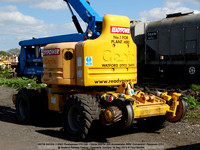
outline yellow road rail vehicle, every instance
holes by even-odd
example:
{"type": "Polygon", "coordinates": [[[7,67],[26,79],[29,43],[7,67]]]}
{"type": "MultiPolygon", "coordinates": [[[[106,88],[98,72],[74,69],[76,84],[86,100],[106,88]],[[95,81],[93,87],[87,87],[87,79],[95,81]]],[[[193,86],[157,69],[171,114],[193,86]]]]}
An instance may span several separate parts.
{"type": "MultiPolygon", "coordinates": [[[[37,118],[40,114],[40,110],[44,110],[44,107],[48,107],[48,110],[62,112],[63,116],[63,127],[66,135],[69,139],[77,141],[83,140],[87,137],[93,122],[98,121],[102,126],[106,125],[120,129],[125,130],[132,127],[135,121],[141,122],[147,119],[150,120],[153,118],[157,125],[162,125],[165,120],[172,122],[177,122],[183,117],[186,111],[186,103],[181,99],[181,94],[175,93],[169,95],[166,93],[159,93],[156,95],[147,94],[141,91],[133,91],[134,86],[137,82],[137,49],[135,44],[133,43],[130,31],[130,21],[126,16],[106,15],[103,17],[101,34],[96,38],[91,38],[81,41],[58,42],[46,44],[42,50],[43,58],[42,66],[43,68],[43,82],[47,84],[46,89],[31,90],[27,89],[21,89],[13,98],[16,108],[18,120],[24,123],[37,118]]],[[[88,30],[87,34],[91,34],[92,30],[88,30]]],[[[37,42],[37,38],[30,42],[37,42]]],[[[88,3],[84,4],[89,7],[88,3]]],[[[26,72],[26,68],[22,71],[26,72]]],[[[35,50],[38,50],[37,45],[35,50]]]]}

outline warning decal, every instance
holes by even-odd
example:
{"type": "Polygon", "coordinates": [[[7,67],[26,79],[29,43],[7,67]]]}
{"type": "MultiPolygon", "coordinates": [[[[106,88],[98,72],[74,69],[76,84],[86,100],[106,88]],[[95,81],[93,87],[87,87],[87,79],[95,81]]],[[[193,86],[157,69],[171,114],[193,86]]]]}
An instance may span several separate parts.
{"type": "Polygon", "coordinates": [[[130,28],[128,27],[122,27],[116,26],[112,26],[110,27],[110,31],[111,33],[124,34],[130,34],[130,28]]]}

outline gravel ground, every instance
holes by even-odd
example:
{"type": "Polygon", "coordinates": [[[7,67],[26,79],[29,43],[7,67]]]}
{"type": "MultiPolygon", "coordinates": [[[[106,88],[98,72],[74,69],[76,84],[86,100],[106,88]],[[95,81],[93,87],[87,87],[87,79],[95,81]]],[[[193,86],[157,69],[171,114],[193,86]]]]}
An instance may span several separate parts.
{"type": "MultiPolygon", "coordinates": [[[[51,117],[51,119],[44,118],[41,124],[33,125],[22,125],[18,124],[15,115],[15,108],[12,102],[12,95],[17,92],[16,90],[11,88],[5,87],[0,87],[0,150],[30,150],[41,149],[45,148],[48,149],[53,149],[50,144],[50,147],[46,146],[49,142],[49,144],[55,143],[63,145],[76,145],[76,143],[66,140],[64,137],[61,125],[57,118],[51,117]],[[45,143],[47,144],[43,147],[43,146],[45,143]]],[[[161,143],[162,146],[156,148],[161,149],[189,149],[200,149],[200,124],[195,124],[185,119],[184,121],[176,123],[167,123],[166,127],[155,132],[145,131],[134,127],[125,133],[111,132],[108,130],[102,130],[92,133],[91,137],[87,142],[78,143],[80,145],[85,145],[89,144],[98,145],[104,145],[109,143],[111,146],[114,142],[117,150],[116,144],[127,144],[144,145],[155,143],[161,143]]],[[[135,149],[152,149],[157,147],[150,147],[148,146],[144,148],[134,146],[135,149]]],[[[69,149],[78,149],[74,147],[69,149]]],[[[54,149],[58,149],[57,145],[54,149]]],[[[61,145],[60,149],[64,149],[61,145]]],[[[128,149],[133,149],[132,147],[128,149]]]]}

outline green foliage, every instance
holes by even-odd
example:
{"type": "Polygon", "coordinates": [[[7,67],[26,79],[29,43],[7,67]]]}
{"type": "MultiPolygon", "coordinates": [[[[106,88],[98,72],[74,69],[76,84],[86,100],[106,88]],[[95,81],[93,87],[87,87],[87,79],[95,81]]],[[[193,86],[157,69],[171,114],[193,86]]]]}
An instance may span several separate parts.
{"type": "Polygon", "coordinates": [[[20,49],[16,48],[12,48],[14,49],[11,49],[7,51],[0,51],[0,56],[11,56],[15,55],[19,56],[20,52],[20,49]]]}
{"type": "Polygon", "coordinates": [[[192,123],[196,124],[200,124],[200,113],[198,109],[196,110],[190,110],[187,112],[185,118],[184,116],[184,120],[188,120],[192,123]]]}
{"type": "Polygon", "coordinates": [[[200,115],[199,115],[198,111],[194,110],[189,110],[186,115],[185,118],[186,119],[192,118],[195,119],[200,119],[200,115]]]}
{"type": "Polygon", "coordinates": [[[8,56],[9,54],[5,51],[0,51],[0,56],[8,56]]]}
{"type": "Polygon", "coordinates": [[[3,85],[13,88],[18,89],[27,87],[26,88],[34,89],[41,88],[45,88],[46,86],[46,84],[36,84],[36,79],[31,79],[25,78],[21,79],[23,78],[9,79],[0,78],[0,86],[3,85]]]}
{"type": "Polygon", "coordinates": [[[192,84],[191,87],[192,90],[195,91],[200,91],[200,85],[192,84]]]}
{"type": "Polygon", "coordinates": [[[19,56],[20,52],[20,49],[16,48],[12,49],[11,49],[7,51],[8,54],[12,56],[15,55],[19,56]]]}
{"type": "Polygon", "coordinates": [[[0,66],[0,78],[8,78],[12,77],[12,73],[8,71],[10,71],[11,70],[7,67],[6,66],[3,70],[0,66]]]}
{"type": "Polygon", "coordinates": [[[200,107],[200,103],[196,100],[198,99],[196,99],[192,96],[187,96],[189,97],[183,97],[183,99],[187,102],[189,110],[190,109],[194,109],[200,107]]]}

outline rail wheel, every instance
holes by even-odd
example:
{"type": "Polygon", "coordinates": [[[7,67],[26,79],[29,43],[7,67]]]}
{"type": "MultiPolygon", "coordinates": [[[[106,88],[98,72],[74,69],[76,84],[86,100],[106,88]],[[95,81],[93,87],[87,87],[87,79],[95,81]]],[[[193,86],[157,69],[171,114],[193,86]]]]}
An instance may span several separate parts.
{"type": "Polygon", "coordinates": [[[67,99],[67,100],[64,106],[63,115],[63,126],[66,137],[71,140],[75,141],[79,141],[85,139],[87,136],[91,127],[93,121],[99,118],[100,110],[98,106],[98,102],[95,102],[95,99],[91,96],[84,94],[76,94],[67,99]]]}
{"type": "Polygon", "coordinates": [[[39,106],[37,108],[37,105],[39,105],[37,102],[39,100],[39,96],[37,92],[35,90],[23,88],[18,93],[16,101],[16,112],[17,118],[20,123],[25,123],[23,124],[29,123],[34,120],[38,111],[39,106]]]}
{"type": "Polygon", "coordinates": [[[167,121],[172,122],[177,122],[181,120],[185,115],[186,114],[188,105],[187,104],[183,99],[182,97],[179,97],[179,101],[178,99],[179,103],[179,105],[177,107],[176,116],[175,117],[171,117],[171,115],[167,115],[166,117],[167,121]]]}
{"type": "Polygon", "coordinates": [[[126,110],[127,116],[125,120],[125,127],[124,125],[125,129],[128,129],[132,127],[133,126],[134,118],[134,112],[132,104],[129,102],[130,103],[126,103],[126,110]]]}
{"type": "Polygon", "coordinates": [[[116,106],[122,111],[122,115],[121,120],[115,123],[113,123],[112,127],[115,129],[123,131],[124,130],[126,130],[132,127],[133,126],[134,118],[134,112],[133,107],[131,102],[127,101],[116,100],[114,101],[113,101],[112,105],[116,106]]]}

